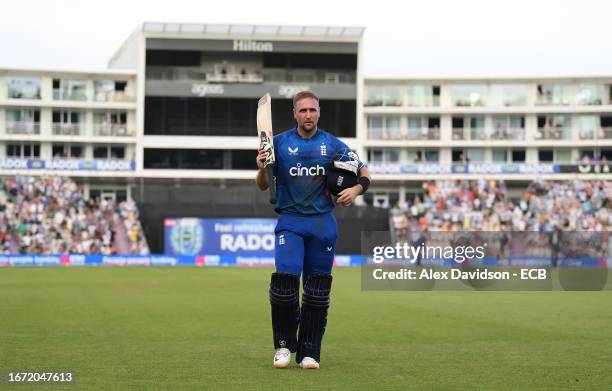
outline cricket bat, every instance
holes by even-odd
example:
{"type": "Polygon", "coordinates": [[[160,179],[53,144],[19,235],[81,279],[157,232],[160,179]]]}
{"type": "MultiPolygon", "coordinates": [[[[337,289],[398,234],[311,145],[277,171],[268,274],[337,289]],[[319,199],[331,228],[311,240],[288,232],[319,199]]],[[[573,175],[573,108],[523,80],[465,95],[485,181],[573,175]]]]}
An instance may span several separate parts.
{"type": "Polygon", "coordinates": [[[275,161],[274,152],[271,107],[271,98],[269,93],[266,93],[263,97],[259,99],[257,113],[257,127],[260,144],[260,149],[265,149],[268,153],[265,163],[266,173],[268,181],[270,194],[270,203],[275,204],[276,202],[276,179],[273,174],[273,169],[275,161]]]}

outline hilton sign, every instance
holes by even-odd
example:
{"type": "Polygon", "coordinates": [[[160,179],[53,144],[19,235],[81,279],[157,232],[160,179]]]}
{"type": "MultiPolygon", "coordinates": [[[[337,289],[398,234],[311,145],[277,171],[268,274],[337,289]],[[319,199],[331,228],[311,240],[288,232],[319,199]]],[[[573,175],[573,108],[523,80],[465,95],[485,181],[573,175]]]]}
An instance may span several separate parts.
{"type": "Polygon", "coordinates": [[[274,47],[272,42],[262,42],[251,40],[233,40],[233,51],[256,52],[273,52],[274,47]]]}

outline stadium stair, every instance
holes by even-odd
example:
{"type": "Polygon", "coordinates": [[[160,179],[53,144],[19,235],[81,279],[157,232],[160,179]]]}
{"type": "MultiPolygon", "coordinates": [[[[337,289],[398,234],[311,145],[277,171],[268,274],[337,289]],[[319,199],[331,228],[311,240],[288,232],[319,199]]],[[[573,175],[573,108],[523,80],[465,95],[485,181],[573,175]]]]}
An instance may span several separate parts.
{"type": "Polygon", "coordinates": [[[113,218],[113,231],[114,233],[113,246],[119,254],[129,254],[130,252],[129,240],[125,226],[122,221],[118,214],[115,214],[113,218]]]}

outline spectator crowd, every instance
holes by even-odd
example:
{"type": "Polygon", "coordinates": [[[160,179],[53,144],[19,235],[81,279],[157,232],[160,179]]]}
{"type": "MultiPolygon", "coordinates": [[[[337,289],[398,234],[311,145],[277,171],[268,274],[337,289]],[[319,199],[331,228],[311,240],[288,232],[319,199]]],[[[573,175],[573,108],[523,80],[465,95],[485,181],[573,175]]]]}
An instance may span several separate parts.
{"type": "Polygon", "coordinates": [[[149,249],[139,219],[136,206],[131,200],[119,203],[108,199],[86,199],[82,189],[69,177],[49,176],[43,177],[17,176],[3,179],[0,201],[0,254],[104,254],[125,253],[127,248],[129,254],[149,254],[149,249]]]}
{"type": "Polygon", "coordinates": [[[413,202],[407,205],[396,205],[390,212],[391,225],[399,239],[408,232],[425,230],[434,231],[530,231],[549,232],[556,229],[572,231],[609,231],[612,227],[612,182],[603,180],[587,181],[537,181],[530,183],[520,199],[511,200],[506,195],[506,187],[504,182],[493,180],[488,181],[482,179],[473,181],[450,180],[444,181],[427,181],[423,183],[423,197],[416,196],[413,202]]]}

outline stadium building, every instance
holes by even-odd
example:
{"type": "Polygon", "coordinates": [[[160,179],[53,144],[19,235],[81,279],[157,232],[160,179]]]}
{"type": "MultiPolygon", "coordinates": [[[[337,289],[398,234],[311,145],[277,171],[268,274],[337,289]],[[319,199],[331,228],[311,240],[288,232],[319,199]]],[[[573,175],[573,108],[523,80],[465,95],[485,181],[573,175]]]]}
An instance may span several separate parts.
{"type": "Polygon", "coordinates": [[[151,251],[162,252],[164,219],[174,217],[268,217],[274,215],[265,194],[254,189],[255,152],[258,145],[255,124],[257,99],[267,92],[273,96],[273,126],[278,132],[293,126],[291,97],[299,90],[312,89],[321,95],[321,127],[337,135],[369,162],[374,184],[359,208],[336,208],[340,226],[338,253],[358,253],[360,230],[386,230],[389,216],[384,208],[410,200],[422,191],[423,180],[485,178],[507,180],[509,195],[518,197],[532,179],[612,178],[608,164],[612,157],[612,77],[440,78],[363,78],[362,27],[336,27],[144,23],[131,35],[111,59],[104,72],[0,69],[0,176],[54,174],[72,176],[85,188],[86,195],[136,200],[151,251]]]}
{"type": "Polygon", "coordinates": [[[505,180],[510,196],[520,196],[529,182],[537,178],[548,180],[611,179],[609,163],[612,159],[612,77],[576,77],[464,78],[366,78],[362,124],[359,139],[366,150],[370,168],[374,175],[376,186],[368,195],[374,205],[391,206],[397,202],[404,203],[422,191],[421,184],[424,179],[467,179],[488,178],[505,180]]]}

